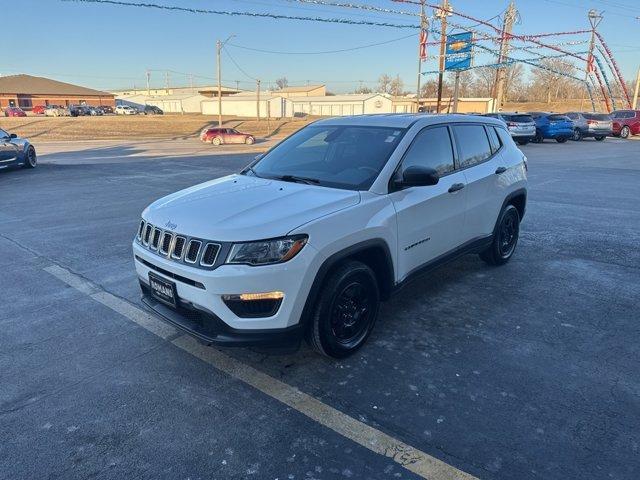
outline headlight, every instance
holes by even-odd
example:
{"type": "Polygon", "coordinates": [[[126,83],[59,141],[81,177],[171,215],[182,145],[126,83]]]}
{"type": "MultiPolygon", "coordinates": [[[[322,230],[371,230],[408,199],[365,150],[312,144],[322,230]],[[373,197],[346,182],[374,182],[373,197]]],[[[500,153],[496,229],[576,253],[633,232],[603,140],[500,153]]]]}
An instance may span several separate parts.
{"type": "Polygon", "coordinates": [[[291,259],[299,253],[306,244],[308,237],[304,234],[295,236],[255,242],[234,244],[228,256],[227,263],[234,264],[265,265],[285,262],[291,259]]]}

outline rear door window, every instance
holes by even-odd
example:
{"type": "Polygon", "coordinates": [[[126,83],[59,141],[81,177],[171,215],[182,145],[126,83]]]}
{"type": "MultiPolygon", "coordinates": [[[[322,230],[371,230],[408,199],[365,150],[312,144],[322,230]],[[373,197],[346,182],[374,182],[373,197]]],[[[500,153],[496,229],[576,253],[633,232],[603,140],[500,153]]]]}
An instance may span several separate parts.
{"type": "Polygon", "coordinates": [[[490,142],[492,151],[494,153],[498,151],[501,148],[502,144],[500,140],[496,131],[495,127],[490,126],[486,126],[486,130],[489,137],[490,142]]]}
{"type": "Polygon", "coordinates": [[[491,156],[492,152],[488,137],[482,125],[455,125],[454,128],[455,135],[459,149],[459,168],[466,168],[482,162],[491,156]]]}
{"type": "Polygon", "coordinates": [[[502,144],[505,145],[513,141],[511,136],[505,129],[501,128],[494,127],[494,132],[496,132],[502,144]]]}

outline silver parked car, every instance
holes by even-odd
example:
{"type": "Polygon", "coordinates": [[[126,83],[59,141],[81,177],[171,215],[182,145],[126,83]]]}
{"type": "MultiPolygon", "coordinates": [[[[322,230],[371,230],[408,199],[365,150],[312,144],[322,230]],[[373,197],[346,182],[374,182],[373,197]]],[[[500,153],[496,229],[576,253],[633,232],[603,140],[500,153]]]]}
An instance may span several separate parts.
{"type": "Polygon", "coordinates": [[[593,137],[598,141],[602,141],[608,136],[613,135],[613,125],[611,116],[607,114],[596,113],[592,112],[569,112],[565,115],[570,118],[574,125],[574,132],[571,140],[579,141],[586,137],[593,137]]]}
{"type": "Polygon", "coordinates": [[[531,115],[527,114],[504,112],[500,112],[496,113],[490,113],[483,115],[502,120],[507,126],[507,128],[513,139],[520,145],[525,145],[535,138],[536,132],[536,127],[534,119],[531,115]]]}

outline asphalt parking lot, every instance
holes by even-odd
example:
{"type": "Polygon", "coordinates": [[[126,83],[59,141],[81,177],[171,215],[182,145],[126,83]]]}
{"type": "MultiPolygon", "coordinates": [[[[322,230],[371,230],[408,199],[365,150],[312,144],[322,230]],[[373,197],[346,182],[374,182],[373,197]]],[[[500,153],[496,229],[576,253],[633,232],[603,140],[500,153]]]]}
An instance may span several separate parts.
{"type": "Polygon", "coordinates": [[[553,142],[522,147],[529,159],[529,202],[517,254],[507,266],[491,269],[474,256],[465,257],[412,284],[384,305],[369,343],[355,356],[338,363],[319,357],[305,347],[293,354],[275,355],[248,350],[217,350],[200,346],[144,314],[129,248],[144,206],[164,194],[238,170],[254,155],[231,149],[219,156],[198,147],[150,147],[135,143],[42,145],[38,169],[0,171],[0,479],[210,479],[459,478],[508,479],[640,479],[640,142],[611,139],[559,145],[553,142]]]}

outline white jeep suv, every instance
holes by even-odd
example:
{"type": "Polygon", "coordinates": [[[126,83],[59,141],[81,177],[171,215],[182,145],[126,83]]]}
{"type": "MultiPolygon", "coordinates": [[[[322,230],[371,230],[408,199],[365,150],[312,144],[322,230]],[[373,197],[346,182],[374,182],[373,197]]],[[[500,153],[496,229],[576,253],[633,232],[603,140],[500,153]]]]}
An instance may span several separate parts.
{"type": "Polygon", "coordinates": [[[516,146],[501,120],[473,116],[367,115],[317,121],[293,134],[237,174],[219,178],[164,197],[145,208],[132,249],[145,304],[169,322],[211,345],[296,345],[304,337],[319,353],[338,358],[347,356],[363,345],[374,326],[380,303],[410,279],[462,254],[477,253],[491,265],[505,264],[514,253],[526,202],[526,158],[516,146]]]}

